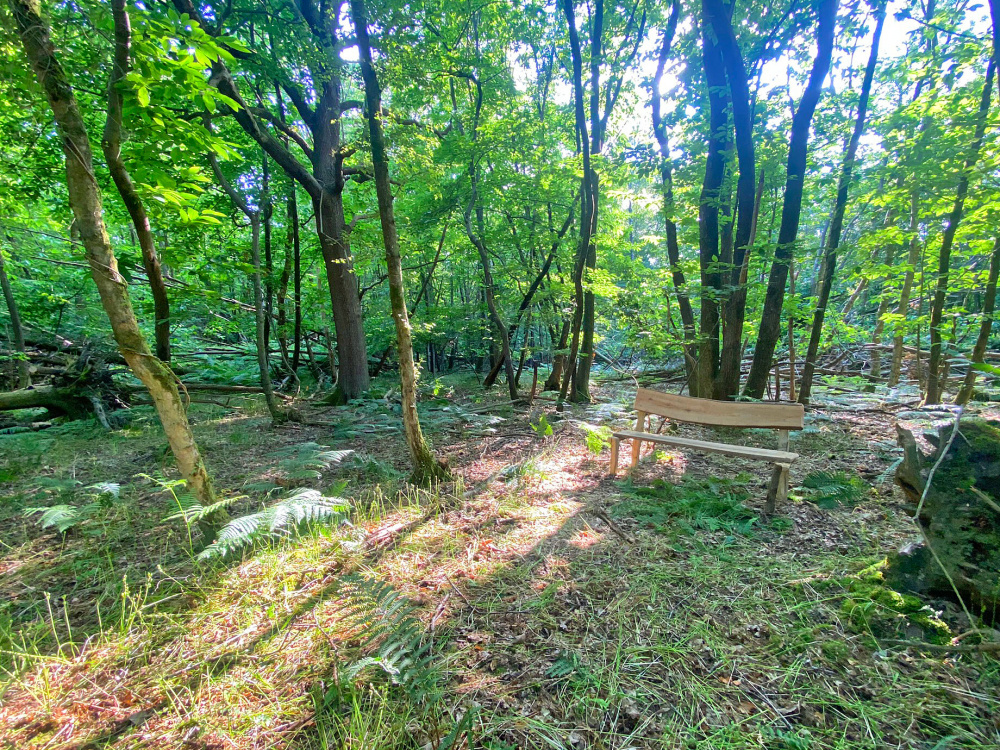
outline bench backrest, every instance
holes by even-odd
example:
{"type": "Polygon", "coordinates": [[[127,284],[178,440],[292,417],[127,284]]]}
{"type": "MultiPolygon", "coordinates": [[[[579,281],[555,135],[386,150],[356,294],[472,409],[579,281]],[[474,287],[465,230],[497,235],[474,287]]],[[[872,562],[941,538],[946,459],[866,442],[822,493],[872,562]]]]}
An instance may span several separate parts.
{"type": "Polygon", "coordinates": [[[804,405],[796,403],[780,404],[719,401],[668,394],[639,387],[635,401],[635,407],[642,421],[645,415],[652,414],[674,420],[713,426],[726,426],[750,428],[766,428],[782,430],[801,430],[804,425],[804,405]]]}

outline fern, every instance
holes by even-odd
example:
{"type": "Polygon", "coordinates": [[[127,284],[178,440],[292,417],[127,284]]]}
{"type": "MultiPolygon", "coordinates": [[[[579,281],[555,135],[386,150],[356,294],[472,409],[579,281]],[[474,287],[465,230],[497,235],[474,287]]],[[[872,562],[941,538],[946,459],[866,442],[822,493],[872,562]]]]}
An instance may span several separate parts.
{"type": "Polygon", "coordinates": [[[842,471],[834,472],[818,471],[810,474],[804,479],[802,486],[812,491],[809,499],[819,507],[825,509],[833,509],[839,506],[852,504],[862,499],[865,493],[865,486],[858,478],[850,476],[842,471]]]}
{"type": "Polygon", "coordinates": [[[383,581],[369,580],[357,575],[350,575],[343,578],[340,585],[338,610],[345,627],[358,637],[361,656],[340,673],[350,681],[369,668],[375,668],[388,675],[392,682],[402,686],[413,700],[430,702],[438,697],[439,675],[432,656],[430,640],[424,637],[424,627],[414,615],[414,608],[406,598],[391,585],[383,581]]]}
{"type": "Polygon", "coordinates": [[[206,547],[198,557],[202,559],[226,556],[238,550],[261,540],[287,537],[312,525],[322,523],[347,523],[347,514],[350,507],[344,499],[324,496],[316,489],[299,489],[283,500],[261,511],[234,519],[224,526],[213,543],[206,547]]]}
{"type": "MultiPolygon", "coordinates": [[[[100,482],[86,487],[83,496],[87,501],[81,505],[62,503],[54,505],[25,508],[25,516],[40,515],[38,522],[42,530],[54,527],[63,535],[75,527],[81,526],[94,517],[101,510],[111,507],[120,494],[120,484],[111,482],[100,482]]],[[[76,480],[46,477],[39,480],[36,485],[40,494],[73,499],[75,489],[82,484],[76,480]]]]}
{"type": "Polygon", "coordinates": [[[189,491],[172,492],[178,510],[164,519],[173,520],[181,519],[189,526],[202,520],[210,518],[215,514],[241,500],[246,499],[246,496],[236,496],[224,498],[204,507],[197,498],[189,491]]]}
{"type": "Polygon", "coordinates": [[[321,471],[338,464],[355,451],[351,450],[333,450],[314,442],[308,442],[281,449],[272,453],[272,456],[281,459],[278,463],[278,470],[289,480],[310,480],[322,478],[321,471]]]}

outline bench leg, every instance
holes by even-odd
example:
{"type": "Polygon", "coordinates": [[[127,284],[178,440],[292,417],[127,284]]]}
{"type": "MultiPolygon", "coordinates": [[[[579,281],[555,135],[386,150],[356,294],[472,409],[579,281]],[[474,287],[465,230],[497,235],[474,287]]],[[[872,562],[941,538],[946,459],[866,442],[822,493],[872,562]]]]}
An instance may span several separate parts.
{"type": "Polygon", "coordinates": [[[619,456],[620,440],[618,437],[611,436],[611,455],[609,471],[610,476],[614,477],[617,473],[619,456]]]}
{"type": "Polygon", "coordinates": [[[636,468],[639,462],[640,451],[641,447],[642,441],[638,439],[632,439],[632,447],[631,468],[634,469],[636,468]]]}
{"type": "Polygon", "coordinates": [[[772,475],[770,480],[764,510],[766,515],[770,515],[775,513],[777,502],[780,501],[783,503],[787,500],[790,464],[779,463],[773,465],[772,475]]]}

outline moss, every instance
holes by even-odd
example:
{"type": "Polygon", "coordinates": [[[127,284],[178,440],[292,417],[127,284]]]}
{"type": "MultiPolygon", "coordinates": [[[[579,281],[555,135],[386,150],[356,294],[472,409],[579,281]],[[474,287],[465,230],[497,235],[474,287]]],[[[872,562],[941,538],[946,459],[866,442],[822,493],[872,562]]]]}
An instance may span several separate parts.
{"type": "Polygon", "coordinates": [[[931,642],[945,642],[951,635],[951,631],[921,599],[912,595],[899,593],[881,582],[881,573],[864,576],[860,575],[849,580],[846,597],[841,608],[849,623],[855,629],[881,637],[896,635],[907,625],[913,625],[921,628],[926,639],[931,642]]]}

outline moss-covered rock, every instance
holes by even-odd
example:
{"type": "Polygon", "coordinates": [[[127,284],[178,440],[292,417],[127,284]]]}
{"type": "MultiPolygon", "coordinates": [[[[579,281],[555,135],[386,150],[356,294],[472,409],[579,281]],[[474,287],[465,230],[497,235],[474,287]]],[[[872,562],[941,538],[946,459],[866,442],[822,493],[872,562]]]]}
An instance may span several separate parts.
{"type": "Polygon", "coordinates": [[[896,481],[905,493],[925,537],[907,544],[890,562],[885,579],[895,588],[916,593],[954,594],[955,588],[966,602],[991,622],[1000,616],[1000,423],[979,419],[961,421],[960,432],[948,445],[954,425],[941,426],[936,433],[926,435],[936,450],[928,456],[921,452],[912,433],[899,426],[897,430],[904,457],[896,472],[896,481]],[[948,450],[927,486],[931,471],[946,446],[948,450]]]}

